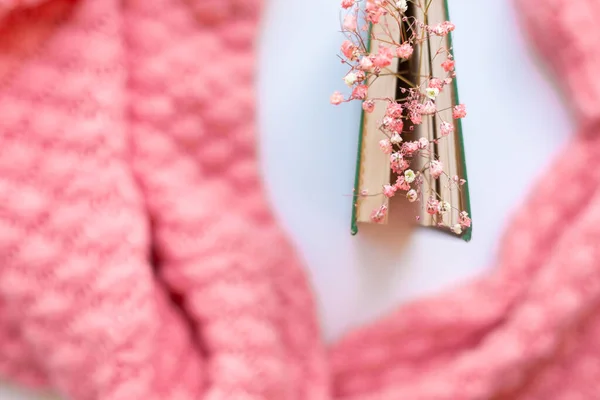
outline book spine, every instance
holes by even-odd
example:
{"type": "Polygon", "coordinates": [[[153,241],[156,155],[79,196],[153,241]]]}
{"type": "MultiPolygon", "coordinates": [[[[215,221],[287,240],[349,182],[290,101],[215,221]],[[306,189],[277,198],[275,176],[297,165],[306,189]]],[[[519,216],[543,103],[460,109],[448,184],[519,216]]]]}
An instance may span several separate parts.
{"type": "MultiPolygon", "coordinates": [[[[456,120],[457,128],[455,134],[458,135],[458,150],[460,158],[463,160],[461,171],[459,171],[460,177],[466,180],[466,182],[463,187],[464,199],[464,204],[465,212],[466,210],[473,221],[471,209],[469,186],[469,180],[467,175],[466,156],[463,133],[462,119],[456,120]]],[[[454,97],[454,104],[456,105],[460,104],[457,81],[456,76],[452,81],[454,97]]],[[[473,227],[471,226],[463,231],[461,238],[467,242],[471,240],[473,227]]],[[[450,16],[448,0],[444,0],[444,7],[447,20],[450,20],[450,16]]],[[[450,53],[454,56],[452,32],[448,36],[448,41],[450,49],[450,53]]]]}

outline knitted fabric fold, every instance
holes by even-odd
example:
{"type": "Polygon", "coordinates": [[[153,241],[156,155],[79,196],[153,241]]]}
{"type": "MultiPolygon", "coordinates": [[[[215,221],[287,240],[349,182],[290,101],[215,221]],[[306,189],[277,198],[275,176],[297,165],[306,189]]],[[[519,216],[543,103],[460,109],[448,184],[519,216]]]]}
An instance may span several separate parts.
{"type": "Polygon", "coordinates": [[[255,146],[254,42],[261,5],[259,0],[68,0],[28,1],[0,0],[0,369],[0,374],[25,385],[54,388],[67,399],[80,400],[334,400],[594,399],[600,397],[600,268],[600,205],[599,132],[600,88],[594,77],[600,64],[595,44],[600,42],[600,3],[594,0],[574,0],[568,6],[557,0],[522,0],[517,3],[526,29],[560,76],[582,128],[551,166],[558,176],[541,180],[508,227],[493,273],[445,293],[404,306],[390,316],[351,333],[327,350],[321,341],[313,299],[299,259],[273,217],[261,186],[255,146]]]}

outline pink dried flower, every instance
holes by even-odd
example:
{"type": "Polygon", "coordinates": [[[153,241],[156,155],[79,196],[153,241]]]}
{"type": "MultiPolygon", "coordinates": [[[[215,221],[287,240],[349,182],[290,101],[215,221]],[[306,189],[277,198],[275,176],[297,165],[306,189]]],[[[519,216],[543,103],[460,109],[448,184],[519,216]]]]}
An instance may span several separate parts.
{"type": "Polygon", "coordinates": [[[410,164],[406,159],[401,158],[391,164],[391,168],[394,173],[399,174],[401,173],[408,168],[409,168],[410,164]]]}
{"type": "Polygon", "coordinates": [[[388,105],[388,106],[386,110],[386,115],[392,118],[401,118],[402,116],[402,105],[398,103],[394,102],[393,102],[388,105]]]}
{"type": "Polygon", "coordinates": [[[367,96],[368,90],[368,86],[364,85],[359,85],[354,88],[354,89],[351,97],[354,99],[358,99],[362,100],[366,98],[367,96]]]}
{"type": "Polygon", "coordinates": [[[442,122],[440,125],[440,129],[442,137],[443,136],[447,136],[454,132],[454,125],[447,122],[442,122]]]}
{"type": "Polygon", "coordinates": [[[372,69],[373,67],[373,63],[369,57],[363,57],[360,61],[360,65],[359,63],[360,68],[364,71],[368,71],[372,69]]]}
{"type": "Polygon", "coordinates": [[[439,36],[444,36],[448,34],[450,32],[454,31],[455,27],[455,25],[449,21],[445,21],[445,22],[440,23],[431,29],[433,33],[439,36]]]}
{"type": "Polygon", "coordinates": [[[414,202],[417,200],[418,196],[417,190],[411,189],[407,192],[406,196],[409,202],[414,202]]]}
{"type": "Polygon", "coordinates": [[[356,31],[357,29],[357,19],[356,15],[352,14],[348,14],[344,19],[343,26],[344,29],[350,31],[356,31]]]}
{"type": "Polygon", "coordinates": [[[389,66],[392,62],[394,56],[390,48],[384,46],[380,46],[378,54],[374,56],[372,60],[373,64],[377,67],[382,68],[389,66]]]}
{"type": "Polygon", "coordinates": [[[467,228],[471,226],[471,220],[467,212],[466,211],[462,211],[459,215],[459,223],[463,228],[467,228]]]}
{"type": "Polygon", "coordinates": [[[383,123],[386,129],[392,132],[399,133],[401,133],[403,129],[403,124],[404,124],[402,119],[394,119],[390,117],[385,117],[383,121],[383,123]]]}
{"type": "Polygon", "coordinates": [[[432,115],[436,113],[437,109],[436,105],[432,101],[428,101],[420,106],[420,113],[423,115],[432,115]]]}
{"type": "Polygon", "coordinates": [[[451,59],[448,59],[441,64],[441,65],[446,72],[450,72],[454,70],[455,66],[455,61],[451,59]]]}
{"type": "Polygon", "coordinates": [[[416,111],[412,111],[409,115],[409,117],[411,121],[414,125],[418,125],[422,123],[422,117],[421,113],[416,111]]]}
{"type": "Polygon", "coordinates": [[[367,0],[365,9],[367,13],[367,20],[375,24],[379,23],[379,19],[385,10],[381,5],[381,0],[367,0]]]}
{"type": "Polygon", "coordinates": [[[398,144],[402,142],[403,140],[400,134],[398,133],[394,133],[390,138],[390,142],[393,144],[398,144]]]}
{"type": "Polygon", "coordinates": [[[403,153],[407,156],[412,156],[414,152],[418,151],[419,149],[419,142],[417,141],[412,141],[408,142],[405,142],[402,147],[402,149],[403,153]]]}
{"type": "Polygon", "coordinates": [[[360,196],[364,197],[368,196],[368,190],[366,189],[362,189],[360,192],[360,196]]]}
{"type": "Polygon", "coordinates": [[[384,154],[391,154],[392,152],[392,145],[389,139],[383,139],[379,141],[379,144],[380,148],[384,154]]]}
{"type": "MultiPolygon", "coordinates": [[[[401,160],[403,159],[403,157],[402,153],[398,152],[395,152],[390,155],[390,162],[392,163],[396,163],[401,160]]],[[[388,138],[387,140],[389,140],[388,138]]]]}
{"type": "Polygon", "coordinates": [[[436,179],[440,177],[442,175],[443,171],[443,167],[442,163],[438,160],[432,160],[430,164],[430,173],[432,177],[436,179]]]}
{"type": "Polygon", "coordinates": [[[331,104],[335,105],[339,105],[340,104],[344,101],[344,97],[340,92],[336,91],[331,95],[330,100],[331,104]]]}
{"type": "Polygon", "coordinates": [[[351,60],[355,59],[357,56],[358,50],[356,46],[350,41],[346,40],[342,43],[341,47],[341,51],[344,55],[347,58],[351,60]]]}
{"type": "Polygon", "coordinates": [[[402,190],[406,191],[410,190],[410,184],[407,182],[406,181],[404,176],[403,175],[399,175],[401,176],[398,176],[395,186],[397,189],[398,190],[402,190]]]}
{"type": "Polygon", "coordinates": [[[461,186],[465,184],[466,182],[466,180],[464,179],[460,179],[459,183],[461,186]]]}
{"type": "Polygon", "coordinates": [[[396,55],[400,58],[404,59],[408,59],[412,56],[413,52],[414,51],[412,46],[408,43],[403,43],[403,44],[399,46],[396,50],[396,55]]]}
{"type": "Polygon", "coordinates": [[[383,205],[373,211],[371,215],[371,220],[376,223],[380,223],[384,221],[387,214],[388,208],[386,205],[383,205]]]}
{"type": "Polygon", "coordinates": [[[368,113],[372,113],[374,111],[375,107],[375,103],[371,100],[366,100],[368,101],[363,102],[362,107],[364,111],[368,113]]]}
{"type": "Polygon", "coordinates": [[[386,197],[390,198],[394,196],[397,190],[396,186],[386,185],[383,187],[383,193],[386,197]]]}
{"type": "Polygon", "coordinates": [[[437,78],[432,78],[429,82],[428,87],[431,88],[435,88],[439,90],[440,91],[442,90],[445,82],[437,78]]]}
{"type": "Polygon", "coordinates": [[[428,214],[433,215],[437,214],[439,209],[439,201],[434,198],[435,197],[430,197],[427,202],[426,206],[426,210],[428,214]]]}
{"type": "Polygon", "coordinates": [[[427,138],[423,137],[421,137],[420,139],[419,137],[418,143],[419,149],[426,149],[429,145],[429,141],[427,138]]]}
{"type": "Polygon", "coordinates": [[[459,104],[453,108],[453,118],[456,119],[465,118],[467,114],[465,105],[463,104],[459,104]]]}
{"type": "Polygon", "coordinates": [[[350,8],[355,4],[355,0],[342,0],[341,4],[342,8],[346,9],[350,8]]]}

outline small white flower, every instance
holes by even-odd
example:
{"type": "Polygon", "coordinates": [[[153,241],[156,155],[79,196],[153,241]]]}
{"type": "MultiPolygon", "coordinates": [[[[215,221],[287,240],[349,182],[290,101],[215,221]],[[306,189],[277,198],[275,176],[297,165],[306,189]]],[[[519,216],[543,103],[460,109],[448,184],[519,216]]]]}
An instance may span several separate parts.
{"type": "Polygon", "coordinates": [[[458,235],[462,233],[462,228],[460,224],[456,224],[451,228],[454,233],[458,235]]]}
{"type": "Polygon", "coordinates": [[[415,202],[417,199],[418,195],[416,190],[412,189],[407,192],[406,196],[409,202],[415,202]]]}
{"type": "Polygon", "coordinates": [[[351,86],[355,84],[357,80],[357,76],[355,73],[351,72],[345,76],[344,80],[346,84],[346,85],[351,86]]]}
{"type": "Polygon", "coordinates": [[[444,213],[448,212],[450,210],[451,206],[448,202],[444,201],[442,201],[441,203],[440,201],[438,208],[439,212],[443,214],[444,213]]]}
{"type": "Polygon", "coordinates": [[[410,183],[414,182],[416,176],[413,170],[409,169],[407,169],[404,174],[405,182],[410,183]]]}
{"type": "Polygon", "coordinates": [[[390,141],[393,144],[398,144],[402,142],[403,140],[400,134],[396,133],[395,133],[391,136],[390,141]]]}
{"type": "Polygon", "coordinates": [[[426,96],[431,99],[434,100],[439,94],[439,89],[437,88],[428,87],[426,90],[426,96]]]}
{"type": "Polygon", "coordinates": [[[407,0],[398,0],[396,3],[396,7],[403,13],[407,11],[408,7],[407,0]]]}

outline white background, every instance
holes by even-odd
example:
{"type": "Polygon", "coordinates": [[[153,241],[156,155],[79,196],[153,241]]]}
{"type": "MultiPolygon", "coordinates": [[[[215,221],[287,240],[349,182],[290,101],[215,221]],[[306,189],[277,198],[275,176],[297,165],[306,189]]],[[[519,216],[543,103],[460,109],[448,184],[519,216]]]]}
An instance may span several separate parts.
{"type": "MultiPolygon", "coordinates": [[[[532,182],[571,133],[569,119],[549,78],[542,73],[522,36],[509,0],[450,0],[451,19],[457,25],[454,42],[461,101],[467,104],[469,115],[463,122],[474,224],[473,240],[469,243],[421,229],[408,236],[396,229],[380,227],[362,230],[357,237],[351,237],[349,231],[351,202],[358,134],[359,104],[348,104],[338,107],[329,106],[328,100],[332,91],[345,89],[341,79],[345,70],[336,57],[343,36],[339,32],[340,10],[338,0],[269,0],[261,43],[259,88],[262,161],[269,193],[279,217],[291,233],[306,260],[318,298],[324,335],[330,341],[350,328],[381,315],[406,301],[444,289],[457,282],[474,277],[494,265],[494,257],[500,238],[513,210],[519,205],[532,182]]],[[[29,400],[38,398],[0,386],[0,400],[29,400]]]]}

